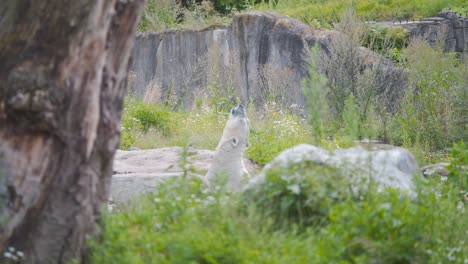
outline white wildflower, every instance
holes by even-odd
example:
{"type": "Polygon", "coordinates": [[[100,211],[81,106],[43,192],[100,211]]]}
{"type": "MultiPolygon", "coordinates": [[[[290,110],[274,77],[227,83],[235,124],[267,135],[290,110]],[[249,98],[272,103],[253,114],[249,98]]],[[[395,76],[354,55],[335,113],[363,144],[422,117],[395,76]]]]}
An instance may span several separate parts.
{"type": "Polygon", "coordinates": [[[300,194],[300,186],[297,184],[293,184],[295,185],[291,185],[287,186],[287,189],[291,191],[293,193],[297,195],[300,194]]]}

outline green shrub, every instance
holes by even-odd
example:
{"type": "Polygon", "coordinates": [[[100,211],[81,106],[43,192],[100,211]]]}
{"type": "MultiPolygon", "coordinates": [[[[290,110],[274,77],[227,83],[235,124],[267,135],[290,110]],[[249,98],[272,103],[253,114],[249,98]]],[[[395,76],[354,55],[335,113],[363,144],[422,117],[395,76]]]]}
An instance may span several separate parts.
{"type": "Polygon", "coordinates": [[[466,13],[466,5],[464,0],[415,0],[411,1],[401,0],[379,1],[375,0],[371,1],[365,0],[329,0],[325,1],[309,0],[280,0],[276,1],[262,1],[254,7],[260,10],[272,10],[298,19],[306,23],[318,21],[320,25],[331,28],[334,22],[339,21],[341,12],[352,6],[356,11],[358,17],[368,20],[382,20],[403,19],[418,18],[434,16],[443,9],[451,8],[457,12],[466,13]]]}
{"type": "Polygon", "coordinates": [[[311,141],[311,136],[310,129],[307,125],[304,120],[295,115],[288,112],[289,111],[273,104],[266,105],[263,116],[251,118],[250,146],[246,151],[247,156],[261,166],[263,166],[277,156],[281,151],[298,144],[311,141]]]}
{"type": "Polygon", "coordinates": [[[464,71],[465,65],[461,64],[454,54],[444,53],[442,46],[431,47],[428,42],[417,39],[412,41],[404,53],[406,64],[409,70],[410,81],[401,102],[398,114],[395,118],[396,123],[393,137],[396,142],[401,142],[408,146],[415,144],[420,144],[424,146],[428,146],[430,150],[442,149],[450,145],[452,141],[464,136],[464,130],[465,126],[466,114],[462,114],[466,108],[457,102],[465,94],[466,84],[460,73],[464,71]]]}
{"type": "Polygon", "coordinates": [[[229,23],[231,17],[227,16],[221,16],[216,13],[211,2],[207,0],[203,1],[185,1],[187,5],[181,5],[181,1],[171,0],[147,0],[145,8],[138,27],[138,31],[142,32],[147,31],[160,31],[170,29],[199,29],[210,26],[214,23],[229,23]]]}
{"type": "Polygon", "coordinates": [[[331,117],[329,111],[329,106],[327,102],[327,96],[329,92],[328,81],[325,75],[320,73],[318,65],[319,55],[319,48],[316,44],[310,51],[309,56],[309,67],[308,76],[302,80],[301,86],[307,105],[309,117],[309,123],[312,129],[314,141],[314,144],[320,145],[325,136],[330,132],[329,124],[331,121],[331,117]]]}
{"type": "Polygon", "coordinates": [[[211,0],[213,3],[214,7],[218,12],[226,14],[232,11],[240,11],[245,9],[250,6],[249,5],[249,1],[247,0],[244,1],[240,0],[211,0]]]}
{"type": "Polygon", "coordinates": [[[236,204],[237,198],[222,191],[209,192],[200,190],[200,182],[190,182],[183,179],[173,179],[159,185],[155,194],[144,196],[131,207],[125,207],[104,215],[104,223],[101,230],[102,237],[98,240],[90,241],[91,249],[91,263],[98,263],[217,263],[299,263],[307,257],[306,255],[295,255],[299,252],[305,252],[305,246],[302,238],[280,233],[265,233],[268,223],[257,217],[253,213],[248,215],[240,215],[236,204]]]}
{"type": "Polygon", "coordinates": [[[360,119],[358,110],[354,101],[354,97],[351,95],[346,99],[344,109],[342,115],[343,124],[342,129],[342,136],[346,138],[350,141],[357,140],[361,134],[360,133],[360,119]]]}
{"type": "Polygon", "coordinates": [[[231,109],[239,104],[240,100],[236,95],[235,90],[235,85],[220,85],[216,83],[207,87],[210,93],[210,96],[207,101],[214,111],[216,113],[222,113],[224,112],[229,113],[231,109]]]}
{"type": "Polygon", "coordinates": [[[463,250],[465,252],[463,224],[468,219],[465,211],[457,208],[455,192],[445,186],[441,186],[434,189],[435,182],[431,182],[431,185],[425,184],[420,191],[416,202],[403,197],[396,191],[389,190],[385,192],[374,194],[359,202],[349,200],[333,206],[330,211],[330,224],[323,230],[325,239],[320,242],[320,251],[324,253],[323,259],[330,262],[339,261],[345,261],[353,263],[367,263],[376,261],[380,263],[447,263],[451,260],[455,263],[463,263],[463,250]],[[446,193],[443,197],[437,197],[438,191],[446,193]]]}
{"type": "Polygon", "coordinates": [[[130,204],[118,207],[103,215],[100,238],[90,241],[91,263],[290,263],[464,263],[466,259],[466,223],[468,219],[465,198],[459,195],[460,190],[456,185],[433,178],[423,182],[418,182],[418,197],[414,200],[408,199],[395,190],[389,189],[378,192],[369,188],[367,195],[350,199],[349,183],[330,169],[318,170],[311,164],[300,164],[296,167],[285,170],[272,171],[267,177],[270,182],[252,193],[241,196],[218,190],[209,191],[203,188],[200,181],[184,178],[168,180],[158,185],[154,194],[146,195],[130,204]]]}
{"type": "Polygon", "coordinates": [[[367,28],[363,44],[366,47],[385,56],[393,61],[398,63],[402,62],[401,51],[408,45],[409,39],[409,32],[402,27],[389,27],[374,25],[367,28]]]}
{"type": "Polygon", "coordinates": [[[148,104],[131,98],[127,98],[124,104],[124,108],[122,116],[121,141],[120,148],[125,149],[133,145],[136,141],[138,133],[146,134],[151,129],[155,130],[162,136],[166,137],[174,133],[175,127],[175,123],[171,116],[174,117],[169,110],[162,106],[155,104],[148,104]]]}
{"type": "Polygon", "coordinates": [[[448,168],[449,172],[449,176],[448,180],[460,189],[462,193],[467,193],[464,195],[468,195],[468,149],[464,141],[460,141],[461,142],[455,143],[451,149],[451,157],[450,164],[448,168]]]}
{"type": "Polygon", "coordinates": [[[177,23],[177,16],[179,12],[179,8],[175,1],[171,0],[147,0],[146,3],[145,9],[141,18],[140,22],[138,26],[138,31],[157,31],[161,30],[175,27],[177,23]]]}
{"type": "Polygon", "coordinates": [[[295,225],[301,229],[308,227],[314,227],[322,225],[326,222],[330,208],[335,204],[351,198],[350,183],[340,174],[333,168],[310,162],[302,162],[286,168],[278,167],[268,170],[265,176],[265,182],[260,183],[246,192],[244,196],[247,204],[254,204],[258,212],[266,219],[272,219],[275,228],[288,228],[295,225]]]}

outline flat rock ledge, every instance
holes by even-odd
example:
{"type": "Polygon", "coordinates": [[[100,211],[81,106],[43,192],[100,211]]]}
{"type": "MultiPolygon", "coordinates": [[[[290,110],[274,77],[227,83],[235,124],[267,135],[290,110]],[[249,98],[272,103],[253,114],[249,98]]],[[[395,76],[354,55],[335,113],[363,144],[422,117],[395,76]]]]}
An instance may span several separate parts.
{"type": "MultiPolygon", "coordinates": [[[[114,168],[110,192],[110,201],[118,203],[124,203],[129,201],[134,197],[139,194],[153,191],[157,183],[167,178],[181,176],[184,170],[179,166],[183,151],[183,147],[164,147],[166,148],[143,150],[133,150],[129,151],[117,150],[114,160],[114,168]]],[[[208,150],[199,150],[192,148],[188,148],[188,164],[194,167],[201,176],[204,176],[212,162],[214,151],[208,150]]],[[[245,158],[244,162],[247,169],[251,175],[255,174],[259,168],[251,161],[245,158]]]]}

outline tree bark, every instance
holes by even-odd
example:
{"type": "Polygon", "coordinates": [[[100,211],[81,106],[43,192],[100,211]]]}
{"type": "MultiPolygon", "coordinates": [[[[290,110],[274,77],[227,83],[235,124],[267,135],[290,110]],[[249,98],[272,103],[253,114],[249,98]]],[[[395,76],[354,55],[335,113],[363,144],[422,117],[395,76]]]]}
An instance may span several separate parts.
{"type": "Polygon", "coordinates": [[[126,91],[126,79],[136,26],[145,0],[87,0],[75,1],[53,0],[0,0],[0,253],[10,246],[24,253],[23,263],[65,263],[74,258],[81,260],[85,252],[85,242],[95,231],[95,225],[99,219],[101,205],[107,200],[112,171],[113,156],[118,145],[123,97],[126,91]]]}

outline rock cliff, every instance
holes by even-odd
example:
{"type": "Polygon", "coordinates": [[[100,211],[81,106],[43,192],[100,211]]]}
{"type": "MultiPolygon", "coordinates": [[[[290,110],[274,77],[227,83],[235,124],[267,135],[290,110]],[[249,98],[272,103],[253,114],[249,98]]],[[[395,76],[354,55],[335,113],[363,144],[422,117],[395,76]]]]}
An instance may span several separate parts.
{"type": "MultiPolygon", "coordinates": [[[[252,101],[260,104],[268,98],[281,98],[284,104],[304,105],[305,100],[301,90],[301,81],[307,73],[308,67],[307,50],[317,43],[326,54],[330,52],[330,41],[340,33],[329,30],[312,28],[294,19],[270,13],[262,13],[254,11],[235,15],[230,26],[215,26],[202,30],[185,30],[139,33],[136,38],[129,81],[130,91],[136,96],[151,101],[170,101],[171,105],[182,106],[187,109],[192,107],[196,97],[206,97],[209,92],[215,90],[219,93],[227,94],[234,93],[245,103],[252,101]]],[[[388,60],[365,49],[360,49],[365,55],[360,58],[370,64],[378,64],[380,72],[385,80],[379,90],[390,92],[392,97],[397,95],[406,84],[405,75],[388,60]]],[[[431,35],[428,30],[433,28],[435,22],[425,22],[411,27],[412,35],[422,34],[431,35]]],[[[456,38],[455,45],[452,39],[447,40],[449,47],[455,46],[455,51],[466,50],[467,41],[456,38]]],[[[466,24],[466,20],[441,18],[444,25],[466,24]]],[[[462,32],[454,26],[447,36],[451,37],[452,32],[462,32]]],[[[467,35],[465,26],[462,30],[465,39],[467,35]]]]}
{"type": "Polygon", "coordinates": [[[422,37],[426,39],[430,42],[436,42],[441,37],[444,42],[445,40],[445,51],[450,52],[460,52],[464,57],[468,56],[468,17],[462,17],[451,11],[442,11],[435,17],[424,18],[417,22],[404,24],[401,25],[410,32],[410,37],[422,37]],[[438,35],[443,34],[443,36],[438,35]]]}

